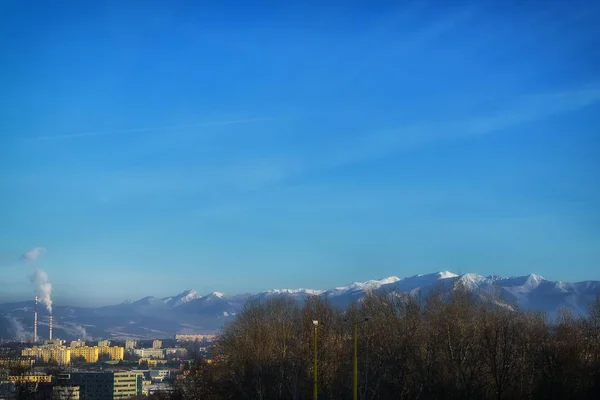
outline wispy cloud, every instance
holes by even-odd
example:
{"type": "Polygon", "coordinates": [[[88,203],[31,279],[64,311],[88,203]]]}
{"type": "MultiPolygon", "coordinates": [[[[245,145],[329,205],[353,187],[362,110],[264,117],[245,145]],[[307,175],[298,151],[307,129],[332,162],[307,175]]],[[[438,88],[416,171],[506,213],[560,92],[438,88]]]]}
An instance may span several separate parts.
{"type": "Polygon", "coordinates": [[[35,262],[40,256],[46,252],[46,249],[42,247],[36,247],[29,250],[22,255],[22,259],[27,262],[35,262]]]}
{"type": "Polygon", "coordinates": [[[327,152],[330,156],[317,160],[317,164],[320,168],[339,167],[404,151],[416,149],[443,141],[465,139],[472,136],[493,134],[508,128],[531,122],[543,120],[553,116],[575,111],[596,104],[600,102],[600,87],[586,87],[567,91],[553,92],[522,96],[517,98],[512,102],[490,114],[478,116],[470,116],[442,122],[431,122],[423,121],[362,136],[352,142],[338,143],[335,147],[337,151],[327,152]]]}
{"type": "MultiPolygon", "coordinates": [[[[527,123],[544,120],[553,116],[575,111],[600,103],[600,86],[588,86],[571,90],[557,91],[520,96],[510,103],[490,114],[478,116],[469,116],[448,121],[438,122],[422,121],[377,132],[367,132],[354,138],[330,144],[323,152],[302,158],[303,162],[299,162],[297,157],[294,163],[287,162],[281,163],[281,168],[274,182],[280,182],[291,177],[317,171],[343,167],[429,146],[437,143],[458,140],[465,140],[473,136],[496,134],[503,130],[527,123]]],[[[249,168],[245,168],[240,174],[247,174],[249,168]]]]}
{"type": "Polygon", "coordinates": [[[573,90],[531,95],[521,97],[507,108],[492,115],[474,118],[467,120],[462,123],[464,127],[461,135],[482,134],[492,133],[499,130],[524,123],[540,120],[556,115],[574,111],[594,104],[600,101],[600,88],[596,87],[573,90]]]}
{"type": "Polygon", "coordinates": [[[361,134],[352,136],[336,135],[336,139],[328,141],[327,137],[317,146],[302,150],[294,148],[278,148],[277,152],[253,154],[247,154],[244,160],[230,157],[184,169],[145,168],[109,174],[104,173],[86,181],[93,182],[93,193],[104,203],[154,193],[170,196],[184,192],[229,195],[236,193],[260,190],[306,175],[348,166],[390,156],[400,156],[403,152],[415,151],[435,144],[469,139],[474,136],[497,134],[506,129],[560,115],[600,103],[600,87],[587,87],[572,90],[520,96],[491,113],[464,117],[440,122],[420,121],[377,131],[366,131],[361,134]]]}
{"type": "Polygon", "coordinates": [[[136,133],[163,131],[169,131],[196,128],[227,125],[244,124],[274,120],[273,118],[263,117],[256,117],[258,118],[236,119],[217,121],[211,121],[192,124],[188,124],[165,126],[138,128],[126,129],[107,131],[95,131],[58,135],[44,135],[28,137],[27,140],[35,140],[39,141],[44,140],[60,140],[103,136],[136,133]]]}

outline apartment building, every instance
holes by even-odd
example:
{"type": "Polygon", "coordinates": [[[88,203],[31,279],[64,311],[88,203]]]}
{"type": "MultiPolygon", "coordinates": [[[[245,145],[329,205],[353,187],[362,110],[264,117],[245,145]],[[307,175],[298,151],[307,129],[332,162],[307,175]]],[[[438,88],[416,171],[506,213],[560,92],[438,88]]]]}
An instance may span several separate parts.
{"type": "Polygon", "coordinates": [[[31,358],[13,357],[15,358],[0,358],[0,368],[13,368],[17,367],[24,368],[32,368],[35,361],[31,358]]]}
{"type": "Polygon", "coordinates": [[[87,363],[97,363],[99,359],[99,348],[95,346],[94,347],[85,346],[79,347],[71,348],[71,358],[73,359],[77,357],[83,357],[87,363]]]}
{"type": "Polygon", "coordinates": [[[142,349],[132,349],[131,352],[136,355],[142,358],[155,358],[160,359],[165,358],[165,353],[164,349],[144,348],[142,349]]]}
{"type": "Polygon", "coordinates": [[[54,386],[52,390],[52,400],[80,400],[80,386],[54,386]]]}
{"type": "Polygon", "coordinates": [[[20,383],[50,383],[52,379],[52,376],[41,373],[31,373],[29,374],[13,376],[7,376],[5,380],[9,382],[17,384],[20,383]]]}
{"type": "Polygon", "coordinates": [[[29,348],[23,349],[21,355],[24,357],[33,357],[44,362],[55,361],[60,365],[66,365],[70,364],[71,354],[71,348],[63,346],[47,346],[36,346],[29,348]]]}
{"type": "Polygon", "coordinates": [[[124,358],[124,348],[120,346],[112,346],[114,347],[106,346],[100,346],[99,349],[99,354],[108,354],[111,360],[123,360],[124,358]]]}
{"type": "Polygon", "coordinates": [[[121,372],[114,372],[114,399],[125,399],[133,397],[137,395],[141,395],[142,389],[143,373],[136,371],[125,371],[121,372]]]}
{"type": "Polygon", "coordinates": [[[216,335],[204,334],[175,334],[175,339],[179,341],[199,341],[208,340],[208,341],[216,339],[216,335]]]}

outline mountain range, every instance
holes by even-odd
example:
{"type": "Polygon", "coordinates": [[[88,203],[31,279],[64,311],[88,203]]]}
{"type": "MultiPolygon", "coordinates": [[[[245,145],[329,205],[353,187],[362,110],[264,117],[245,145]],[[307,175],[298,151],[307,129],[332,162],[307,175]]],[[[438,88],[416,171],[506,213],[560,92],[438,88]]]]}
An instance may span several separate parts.
{"type": "MultiPolygon", "coordinates": [[[[420,295],[440,287],[445,290],[451,290],[461,284],[479,296],[493,295],[503,303],[520,309],[545,312],[552,318],[562,309],[566,309],[576,316],[586,316],[591,302],[600,294],[600,281],[586,281],[573,283],[547,280],[541,276],[533,274],[515,277],[483,276],[471,273],[459,275],[446,271],[401,278],[394,276],[378,280],[371,280],[325,290],[303,289],[275,289],[255,294],[245,294],[229,296],[217,291],[203,296],[191,289],[174,296],[162,298],[149,296],[133,302],[129,301],[114,305],[94,308],[54,306],[54,336],[66,339],[81,338],[89,340],[94,337],[111,338],[136,338],[140,339],[170,337],[177,333],[214,333],[238,314],[248,299],[261,300],[280,295],[290,296],[300,302],[313,295],[326,296],[334,306],[346,307],[361,298],[369,291],[382,291],[420,295]]],[[[33,301],[0,304],[0,338],[26,340],[31,337],[33,321],[33,301]]],[[[48,327],[46,311],[40,309],[38,334],[42,339],[46,336],[48,327]]]]}

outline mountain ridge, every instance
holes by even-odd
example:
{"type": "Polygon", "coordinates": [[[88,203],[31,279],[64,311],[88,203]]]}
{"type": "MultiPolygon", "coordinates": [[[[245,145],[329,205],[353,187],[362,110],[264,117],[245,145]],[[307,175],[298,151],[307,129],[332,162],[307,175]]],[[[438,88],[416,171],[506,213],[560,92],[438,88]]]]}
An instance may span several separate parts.
{"type": "MultiPolygon", "coordinates": [[[[241,311],[248,298],[260,301],[276,296],[285,295],[301,302],[310,296],[326,296],[333,306],[346,307],[359,300],[369,291],[381,291],[424,295],[437,288],[452,290],[460,285],[480,296],[496,296],[501,303],[527,310],[546,312],[553,319],[562,308],[568,310],[575,316],[586,316],[591,300],[600,295],[600,281],[593,280],[576,282],[551,281],[536,273],[521,276],[501,277],[496,275],[484,276],[474,273],[458,274],[448,271],[439,271],[434,273],[413,275],[401,278],[393,276],[324,289],[299,288],[295,289],[272,289],[252,294],[227,295],[216,291],[202,295],[190,288],[173,296],[163,297],[147,296],[135,301],[128,301],[113,305],[91,308],[56,306],[54,314],[54,330],[66,337],[76,337],[84,326],[90,336],[116,338],[120,337],[145,338],[160,336],[167,337],[179,333],[214,333],[241,311]]],[[[10,320],[11,326],[19,322],[23,327],[17,331],[25,334],[31,330],[33,302],[0,303],[0,313],[10,320]]],[[[0,337],[10,333],[3,333],[0,325],[0,337]]],[[[41,326],[45,324],[43,316],[40,320],[41,326]]]]}

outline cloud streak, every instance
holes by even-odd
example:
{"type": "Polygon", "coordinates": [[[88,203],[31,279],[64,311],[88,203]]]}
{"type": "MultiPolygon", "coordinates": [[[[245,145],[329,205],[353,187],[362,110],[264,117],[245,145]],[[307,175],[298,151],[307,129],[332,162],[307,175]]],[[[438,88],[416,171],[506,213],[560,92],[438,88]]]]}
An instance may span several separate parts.
{"type": "Polygon", "coordinates": [[[144,194],[157,193],[166,196],[184,192],[211,193],[219,192],[224,195],[258,190],[280,184],[296,177],[349,166],[420,149],[438,143],[466,140],[473,137],[500,133],[506,129],[579,110],[600,103],[600,86],[588,86],[571,90],[550,92],[519,96],[493,112],[438,122],[420,121],[377,131],[366,131],[355,136],[344,135],[328,142],[325,135],[321,144],[301,151],[294,147],[277,148],[277,153],[270,152],[241,159],[237,158],[219,159],[214,162],[188,168],[184,171],[178,168],[168,169],[141,169],[129,171],[121,171],[117,174],[102,173],[92,179],[81,180],[93,183],[92,192],[104,201],[110,201],[144,194]]]}
{"type": "Polygon", "coordinates": [[[64,140],[91,137],[96,137],[114,135],[134,133],[169,131],[185,129],[209,127],[252,123],[270,121],[274,118],[260,117],[259,118],[237,119],[218,121],[213,121],[200,123],[154,127],[139,128],[94,132],[87,132],[59,135],[45,135],[29,137],[26,140],[39,141],[64,140]]]}
{"type": "Polygon", "coordinates": [[[42,247],[36,247],[26,252],[22,255],[22,259],[27,262],[35,262],[39,256],[40,256],[46,252],[46,249],[42,247]]]}
{"type": "Polygon", "coordinates": [[[533,122],[574,111],[596,104],[600,102],[600,87],[587,87],[574,90],[538,94],[519,97],[509,105],[490,114],[476,117],[471,117],[438,123],[422,122],[413,124],[368,135],[363,135],[351,143],[338,143],[335,147],[337,152],[328,152],[331,156],[317,160],[315,167],[328,168],[340,167],[400,152],[413,150],[444,141],[464,139],[474,136],[494,134],[504,129],[520,125],[526,123],[533,122]]]}

